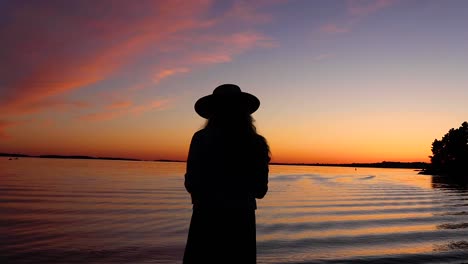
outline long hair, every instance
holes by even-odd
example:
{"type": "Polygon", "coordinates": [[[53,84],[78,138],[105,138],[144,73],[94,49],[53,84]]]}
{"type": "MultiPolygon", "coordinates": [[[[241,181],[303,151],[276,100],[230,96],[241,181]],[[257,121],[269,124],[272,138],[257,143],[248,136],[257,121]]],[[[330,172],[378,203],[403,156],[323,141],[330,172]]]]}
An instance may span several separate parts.
{"type": "MultiPolygon", "coordinates": [[[[251,145],[252,142],[260,142],[261,147],[270,155],[270,149],[265,138],[257,133],[256,127],[254,124],[255,120],[251,115],[240,112],[235,113],[231,112],[225,113],[221,112],[210,117],[206,122],[204,128],[214,134],[215,137],[225,142],[230,141],[234,145],[239,147],[251,145]]],[[[260,147],[258,143],[252,143],[256,146],[250,146],[256,148],[260,147]]]]}

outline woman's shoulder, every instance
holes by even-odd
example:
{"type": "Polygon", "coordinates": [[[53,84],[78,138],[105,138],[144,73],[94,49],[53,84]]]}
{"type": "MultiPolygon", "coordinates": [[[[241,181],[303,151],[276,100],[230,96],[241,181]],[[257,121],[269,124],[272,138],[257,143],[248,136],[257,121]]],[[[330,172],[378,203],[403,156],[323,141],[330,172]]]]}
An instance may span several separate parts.
{"type": "Polygon", "coordinates": [[[198,138],[206,136],[208,132],[205,128],[203,128],[194,133],[193,137],[196,138],[198,138]]]}
{"type": "Polygon", "coordinates": [[[196,141],[201,142],[207,141],[210,137],[210,131],[206,130],[208,129],[203,128],[194,133],[193,138],[192,136],[192,141],[196,141]]]}

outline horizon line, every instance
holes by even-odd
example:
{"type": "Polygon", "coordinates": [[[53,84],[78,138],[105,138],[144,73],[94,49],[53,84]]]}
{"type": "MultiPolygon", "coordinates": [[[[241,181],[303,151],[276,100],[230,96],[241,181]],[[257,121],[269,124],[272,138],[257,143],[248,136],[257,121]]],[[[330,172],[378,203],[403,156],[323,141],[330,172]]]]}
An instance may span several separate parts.
{"type": "MultiPolygon", "coordinates": [[[[148,161],[171,162],[186,162],[186,160],[170,159],[142,159],[123,157],[104,157],[84,155],[68,155],[46,154],[35,155],[19,153],[8,153],[0,152],[0,157],[10,157],[17,158],[21,157],[42,158],[72,159],[89,159],[112,160],[141,161],[148,161]]],[[[354,166],[377,165],[386,165],[390,166],[393,165],[395,166],[399,164],[402,165],[420,165],[414,168],[420,168],[421,166],[429,164],[428,162],[418,161],[388,161],[384,160],[379,162],[361,162],[339,163],[308,162],[270,162],[269,165],[281,165],[314,166],[354,166]]]]}

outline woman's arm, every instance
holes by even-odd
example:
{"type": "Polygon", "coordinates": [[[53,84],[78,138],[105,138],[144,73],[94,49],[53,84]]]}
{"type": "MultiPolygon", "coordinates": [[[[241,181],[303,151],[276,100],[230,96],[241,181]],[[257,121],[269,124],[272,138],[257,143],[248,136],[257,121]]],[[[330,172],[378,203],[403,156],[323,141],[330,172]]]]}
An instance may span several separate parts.
{"type": "Polygon", "coordinates": [[[255,198],[261,199],[265,196],[268,190],[268,185],[269,163],[270,159],[268,147],[265,142],[264,144],[264,139],[262,137],[262,142],[263,144],[261,144],[262,149],[261,154],[258,158],[258,162],[256,168],[256,176],[257,174],[256,180],[254,186],[254,192],[255,198]]]}
{"type": "Polygon", "coordinates": [[[192,138],[189,150],[186,167],[185,181],[184,184],[187,191],[192,194],[197,192],[199,188],[200,176],[200,158],[201,154],[200,137],[197,131],[192,138]]]}

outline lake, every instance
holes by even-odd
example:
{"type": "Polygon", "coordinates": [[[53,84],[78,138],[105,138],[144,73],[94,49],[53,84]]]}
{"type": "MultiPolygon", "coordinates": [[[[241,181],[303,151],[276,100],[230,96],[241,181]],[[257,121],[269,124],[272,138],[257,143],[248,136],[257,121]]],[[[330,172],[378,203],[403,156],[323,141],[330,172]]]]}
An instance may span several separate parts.
{"type": "MultiPolygon", "coordinates": [[[[190,198],[183,186],[185,163],[21,158],[15,161],[0,157],[0,257],[1,263],[181,263],[191,214],[190,198]]],[[[264,199],[258,201],[257,220],[257,239],[258,263],[468,263],[468,190],[465,186],[447,182],[442,178],[416,174],[415,170],[301,166],[270,166],[269,192],[264,199]]]]}

